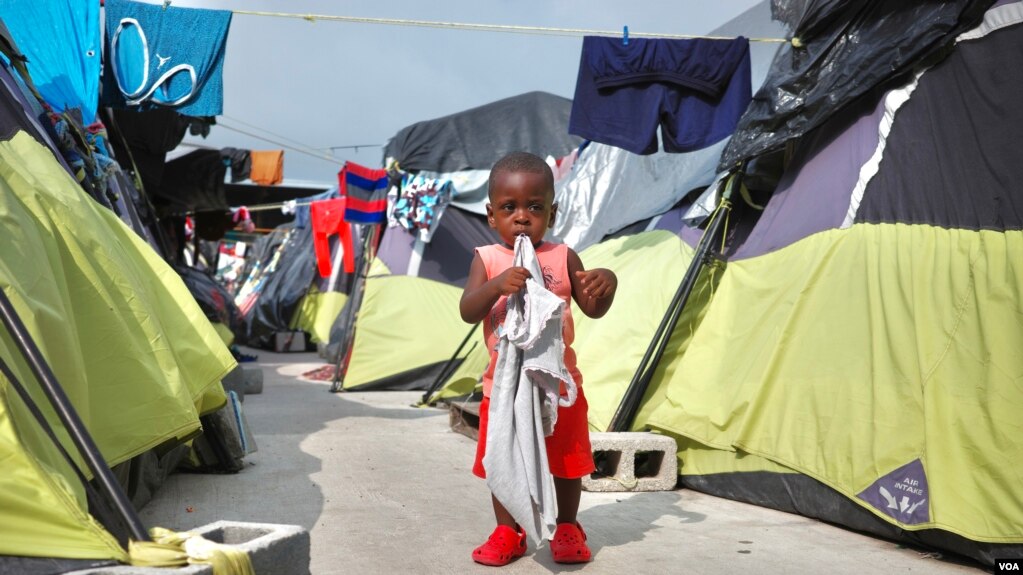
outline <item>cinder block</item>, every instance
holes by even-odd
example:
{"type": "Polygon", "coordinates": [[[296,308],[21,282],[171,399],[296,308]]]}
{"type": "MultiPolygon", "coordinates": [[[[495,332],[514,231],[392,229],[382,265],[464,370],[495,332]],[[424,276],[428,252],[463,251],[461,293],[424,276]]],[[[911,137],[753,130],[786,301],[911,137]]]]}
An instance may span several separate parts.
{"type": "Polygon", "coordinates": [[[677,445],[674,439],[667,436],[643,432],[590,433],[591,447],[598,465],[598,472],[582,478],[583,488],[588,491],[606,492],[627,491],[665,491],[674,489],[677,482],[677,445]]]}
{"type": "Polygon", "coordinates": [[[237,365],[234,369],[224,376],[222,382],[225,392],[233,391],[238,394],[239,400],[244,401],[245,389],[245,370],[241,365],[237,365]]]}
{"type": "Polygon", "coordinates": [[[480,416],[479,417],[480,405],[480,401],[455,401],[450,403],[449,414],[449,422],[450,428],[454,431],[462,434],[474,440],[478,440],[480,416]]]}
{"type": "MultiPolygon", "coordinates": [[[[191,530],[209,540],[233,546],[248,553],[255,573],[261,575],[287,574],[292,575],[310,575],[310,535],[304,528],[294,525],[237,522],[223,520],[191,530]]],[[[173,569],[124,566],[103,567],[70,572],[65,575],[213,575],[212,567],[207,565],[192,565],[173,569]]]]}
{"type": "Polygon", "coordinates": [[[263,390],[263,373],[262,368],[258,365],[241,365],[243,373],[243,388],[244,394],[260,394],[263,390]]]}
{"type": "Polygon", "coordinates": [[[301,331],[289,331],[285,332],[275,332],[273,341],[274,351],[278,353],[295,352],[304,352],[306,348],[305,332],[301,331]]]}

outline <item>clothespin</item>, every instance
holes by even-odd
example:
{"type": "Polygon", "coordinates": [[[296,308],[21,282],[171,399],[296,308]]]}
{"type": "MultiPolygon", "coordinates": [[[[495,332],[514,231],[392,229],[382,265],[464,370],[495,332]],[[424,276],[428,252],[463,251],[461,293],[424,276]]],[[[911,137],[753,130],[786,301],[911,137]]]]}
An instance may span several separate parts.
{"type": "Polygon", "coordinates": [[[623,42],[623,46],[627,46],[629,44],[629,40],[628,27],[626,24],[623,28],[623,36],[622,40],[623,42]]]}
{"type": "Polygon", "coordinates": [[[163,3],[163,7],[162,5],[163,10],[166,10],[169,5],[171,4],[171,0],[164,0],[163,3]]]}

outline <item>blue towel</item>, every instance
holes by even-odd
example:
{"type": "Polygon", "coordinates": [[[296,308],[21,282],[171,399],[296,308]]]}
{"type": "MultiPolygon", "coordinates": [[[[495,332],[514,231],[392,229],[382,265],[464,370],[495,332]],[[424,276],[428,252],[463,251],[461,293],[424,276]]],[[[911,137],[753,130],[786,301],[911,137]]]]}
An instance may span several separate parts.
{"type": "Polygon", "coordinates": [[[28,69],[34,83],[45,101],[58,112],[76,108],[81,110],[83,123],[87,125],[95,122],[99,95],[100,60],[99,9],[98,2],[83,2],[75,0],[0,0],[0,13],[19,49],[28,59],[28,69]]]}
{"type": "Polygon", "coordinates": [[[227,35],[232,13],[224,10],[191,9],[140,3],[127,0],[106,0],[107,59],[103,96],[106,105],[144,110],[160,107],[172,108],[183,115],[198,116],[216,116],[223,112],[223,89],[222,74],[227,35]]]}

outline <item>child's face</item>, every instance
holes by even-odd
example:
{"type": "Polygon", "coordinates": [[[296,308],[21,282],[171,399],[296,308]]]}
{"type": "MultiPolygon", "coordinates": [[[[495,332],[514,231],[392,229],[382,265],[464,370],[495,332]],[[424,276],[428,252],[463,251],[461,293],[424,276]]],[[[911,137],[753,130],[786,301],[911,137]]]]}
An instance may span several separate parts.
{"type": "Polygon", "coordinates": [[[546,231],[555,221],[557,206],[553,201],[554,194],[543,175],[530,172],[502,172],[497,175],[490,191],[490,202],[486,206],[489,225],[496,230],[505,244],[513,247],[516,236],[526,234],[535,246],[541,242],[546,231]]]}

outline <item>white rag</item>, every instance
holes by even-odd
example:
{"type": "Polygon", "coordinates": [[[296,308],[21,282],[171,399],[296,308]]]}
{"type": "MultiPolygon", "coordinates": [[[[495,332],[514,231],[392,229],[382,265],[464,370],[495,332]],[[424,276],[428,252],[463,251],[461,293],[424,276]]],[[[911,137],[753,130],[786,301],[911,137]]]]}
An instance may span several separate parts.
{"type": "Polygon", "coordinates": [[[521,234],[515,241],[513,265],[524,267],[531,273],[524,291],[508,297],[505,322],[497,346],[498,353],[490,399],[485,455],[483,461],[487,476],[487,484],[493,494],[536,542],[549,538],[556,526],[556,503],[553,480],[549,468],[544,437],[552,434],[556,422],[558,405],[570,406],[576,401],[577,385],[564,363],[564,343],[562,329],[565,301],[544,287],[538,259],[529,238],[521,234]],[[561,398],[559,392],[563,381],[567,397],[561,398]]]}

